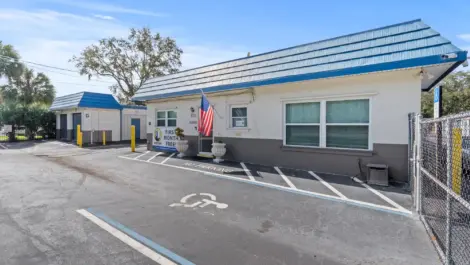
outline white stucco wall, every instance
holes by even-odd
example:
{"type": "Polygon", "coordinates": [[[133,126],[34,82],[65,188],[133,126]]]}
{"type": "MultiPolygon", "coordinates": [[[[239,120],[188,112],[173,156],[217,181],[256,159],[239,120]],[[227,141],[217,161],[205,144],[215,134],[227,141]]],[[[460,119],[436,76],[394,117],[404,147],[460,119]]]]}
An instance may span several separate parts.
{"type": "Polygon", "coordinates": [[[108,109],[82,109],[82,130],[86,131],[101,130],[112,130],[112,141],[120,141],[120,110],[108,109]]]}
{"type": "Polygon", "coordinates": [[[66,114],[67,116],[67,128],[68,130],[72,130],[73,124],[73,120],[72,115],[75,113],[81,113],[83,112],[79,109],[72,109],[70,110],[56,111],[56,128],[59,129],[60,129],[60,115],[62,114],[66,114]]]}
{"type": "Polygon", "coordinates": [[[140,119],[140,139],[146,139],[147,125],[147,111],[144,109],[136,109],[124,108],[122,112],[122,140],[130,140],[130,135],[131,119],[140,119]]]}
{"type": "MultiPolygon", "coordinates": [[[[416,69],[363,75],[331,79],[327,79],[259,87],[254,88],[254,99],[252,94],[247,92],[243,94],[226,96],[207,95],[210,102],[215,106],[216,112],[214,120],[214,131],[216,136],[227,137],[274,139],[283,140],[283,107],[286,102],[307,100],[330,99],[345,99],[357,97],[370,97],[371,118],[370,125],[370,135],[371,143],[394,144],[408,144],[408,112],[419,112],[420,106],[421,81],[416,75],[416,69]],[[229,108],[231,104],[247,104],[248,118],[248,129],[237,129],[229,128],[229,108]]],[[[186,135],[197,135],[196,125],[191,123],[190,107],[194,107],[196,113],[200,104],[200,96],[190,99],[180,100],[172,99],[159,102],[147,103],[147,117],[151,124],[147,126],[147,133],[153,133],[155,129],[155,111],[172,109],[176,111],[178,116],[177,126],[184,129],[186,135]]]]}

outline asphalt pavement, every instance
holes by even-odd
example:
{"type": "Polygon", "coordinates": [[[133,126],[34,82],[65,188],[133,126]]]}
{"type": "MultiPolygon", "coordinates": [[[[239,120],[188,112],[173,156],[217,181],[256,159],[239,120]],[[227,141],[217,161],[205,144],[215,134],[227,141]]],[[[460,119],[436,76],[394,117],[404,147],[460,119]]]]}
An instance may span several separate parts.
{"type": "MultiPolygon", "coordinates": [[[[80,149],[55,143],[46,143],[0,151],[0,236],[0,264],[159,264],[156,260],[159,255],[173,263],[160,264],[206,264],[210,265],[253,264],[314,264],[331,265],[362,264],[440,264],[436,253],[420,221],[413,217],[348,203],[344,200],[331,200],[294,193],[277,170],[253,170],[252,180],[241,165],[214,166],[210,164],[204,165],[167,156],[160,158],[153,152],[146,153],[142,147],[133,155],[127,148],[95,149],[80,149]],[[203,172],[213,171],[242,179],[238,181],[209,175],[203,172]],[[196,172],[177,168],[185,163],[195,163],[196,172]],[[120,156],[138,157],[141,161],[120,158],[120,156]],[[251,185],[249,181],[258,182],[265,181],[266,185],[251,185]],[[166,160],[172,167],[156,165],[166,160]],[[283,186],[283,189],[272,189],[270,184],[283,186]]],[[[307,187],[316,191],[322,189],[331,196],[336,196],[331,189],[321,186],[318,182],[307,187]]],[[[293,185],[301,185],[309,178],[291,178],[293,185]]],[[[291,177],[294,173],[281,169],[285,176],[291,177]]],[[[350,196],[347,192],[345,187],[341,191],[350,196]]]]}

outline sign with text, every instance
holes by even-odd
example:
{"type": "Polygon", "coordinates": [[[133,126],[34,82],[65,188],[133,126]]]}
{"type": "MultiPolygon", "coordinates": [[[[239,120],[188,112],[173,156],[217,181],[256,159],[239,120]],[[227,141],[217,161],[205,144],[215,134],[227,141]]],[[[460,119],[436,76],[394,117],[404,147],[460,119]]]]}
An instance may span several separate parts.
{"type": "Polygon", "coordinates": [[[434,88],[434,118],[437,118],[441,116],[442,106],[442,87],[439,86],[434,88]]]}
{"type": "Polygon", "coordinates": [[[176,151],[175,147],[177,138],[175,134],[175,128],[173,127],[156,127],[154,133],[154,137],[153,142],[154,140],[154,146],[158,149],[170,151],[176,151]]]}

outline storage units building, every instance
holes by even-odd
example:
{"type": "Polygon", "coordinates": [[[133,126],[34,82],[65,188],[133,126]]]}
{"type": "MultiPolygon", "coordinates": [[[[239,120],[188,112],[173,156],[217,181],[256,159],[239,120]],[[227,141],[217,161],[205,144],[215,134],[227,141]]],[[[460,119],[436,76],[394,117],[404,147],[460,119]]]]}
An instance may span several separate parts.
{"type": "Polygon", "coordinates": [[[57,116],[56,125],[56,135],[57,139],[71,141],[76,140],[76,127],[80,124],[83,135],[83,144],[101,143],[103,140],[103,131],[106,133],[106,142],[116,142],[130,140],[130,125],[136,125],[136,139],[145,139],[146,135],[146,106],[129,106],[119,104],[115,98],[110,94],[105,94],[89,92],[80,92],[56,98],[50,108],[50,110],[55,111],[57,116]]]}
{"type": "Polygon", "coordinates": [[[133,99],[147,102],[147,125],[148,149],[174,150],[174,130],[177,126],[184,129],[192,153],[209,152],[212,140],[226,142],[227,153],[225,159],[351,175],[359,174],[359,164],[380,163],[388,165],[390,170],[389,175],[396,181],[407,181],[408,125],[408,113],[419,113],[421,92],[430,90],[450,72],[467,59],[467,52],[459,49],[420,19],[398,24],[225,62],[183,71],[147,81],[133,99]],[[196,130],[202,89],[215,109],[213,137],[201,137],[196,130]]]}

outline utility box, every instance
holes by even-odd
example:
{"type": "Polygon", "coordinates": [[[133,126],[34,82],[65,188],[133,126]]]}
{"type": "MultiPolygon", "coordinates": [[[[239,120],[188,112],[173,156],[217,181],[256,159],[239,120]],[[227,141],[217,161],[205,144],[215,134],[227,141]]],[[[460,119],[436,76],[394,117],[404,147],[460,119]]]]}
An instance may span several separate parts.
{"type": "Polygon", "coordinates": [[[374,185],[387,186],[389,185],[388,176],[388,165],[380,164],[367,164],[368,171],[367,178],[367,183],[370,184],[374,185]]]}

